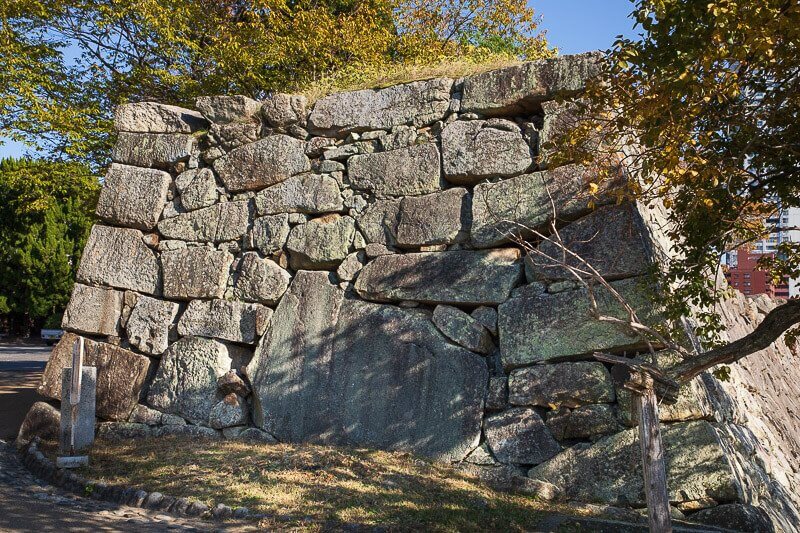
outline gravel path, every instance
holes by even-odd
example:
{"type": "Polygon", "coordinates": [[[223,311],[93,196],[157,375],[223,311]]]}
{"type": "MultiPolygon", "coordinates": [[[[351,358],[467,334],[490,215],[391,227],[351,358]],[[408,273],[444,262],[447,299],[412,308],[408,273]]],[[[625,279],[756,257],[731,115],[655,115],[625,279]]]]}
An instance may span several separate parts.
{"type": "Polygon", "coordinates": [[[172,516],[80,497],[41,483],[24,468],[13,446],[0,440],[0,531],[41,533],[58,532],[164,532],[169,531],[192,532],[221,531],[212,524],[172,516]]]}

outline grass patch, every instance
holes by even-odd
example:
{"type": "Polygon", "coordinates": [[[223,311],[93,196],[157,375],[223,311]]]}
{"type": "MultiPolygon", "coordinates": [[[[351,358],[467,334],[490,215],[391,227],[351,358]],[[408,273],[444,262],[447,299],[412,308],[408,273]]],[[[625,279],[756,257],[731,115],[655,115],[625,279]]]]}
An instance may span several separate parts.
{"type": "MultiPolygon", "coordinates": [[[[431,463],[407,453],[308,445],[270,445],[167,437],[120,442],[97,441],[91,454],[90,466],[81,470],[81,474],[93,480],[114,484],[127,484],[177,497],[194,497],[208,504],[220,502],[280,517],[280,526],[316,530],[327,524],[383,525],[392,530],[461,531],[507,530],[518,531],[534,529],[545,511],[575,514],[575,508],[562,508],[540,501],[530,495],[492,490],[473,477],[462,473],[447,465],[431,463]]],[[[262,526],[275,525],[268,520],[262,526]]]]}
{"type": "Polygon", "coordinates": [[[310,104],[329,94],[366,89],[378,89],[410,82],[442,77],[455,79],[506,67],[522,64],[523,62],[510,56],[498,54],[487,57],[458,59],[450,58],[431,63],[393,64],[377,66],[362,65],[342,68],[335,75],[324,77],[299,89],[299,93],[305,95],[310,104]]]}

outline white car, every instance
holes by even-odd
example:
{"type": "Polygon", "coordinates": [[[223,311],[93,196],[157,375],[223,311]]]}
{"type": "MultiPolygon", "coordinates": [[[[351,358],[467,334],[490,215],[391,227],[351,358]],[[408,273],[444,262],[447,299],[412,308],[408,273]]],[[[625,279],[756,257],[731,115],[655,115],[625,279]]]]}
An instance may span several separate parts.
{"type": "Polygon", "coordinates": [[[64,333],[64,331],[60,329],[41,329],[41,337],[49,347],[55,344],[60,340],[64,333]]]}

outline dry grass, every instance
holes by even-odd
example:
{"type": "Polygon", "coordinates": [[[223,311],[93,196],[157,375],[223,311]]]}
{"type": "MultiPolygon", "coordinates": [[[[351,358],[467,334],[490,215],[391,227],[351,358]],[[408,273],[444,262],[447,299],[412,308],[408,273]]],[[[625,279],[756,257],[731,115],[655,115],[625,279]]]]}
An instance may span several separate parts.
{"type": "Polygon", "coordinates": [[[97,441],[91,456],[91,465],[80,473],[91,479],[108,483],[132,485],[178,497],[195,497],[207,504],[222,502],[232,506],[244,506],[258,513],[265,513],[278,517],[280,521],[266,520],[261,526],[315,530],[338,524],[383,525],[391,530],[460,531],[520,531],[535,528],[544,511],[571,511],[553,507],[529,495],[494,491],[470,476],[461,473],[446,465],[434,464],[405,453],[304,445],[262,445],[227,441],[191,440],[172,437],[121,442],[97,441]]]}
{"type": "Polygon", "coordinates": [[[334,78],[324,78],[305,87],[299,92],[308,98],[309,104],[329,94],[365,89],[376,89],[416,81],[443,77],[455,79],[505,67],[522,64],[519,60],[501,57],[494,57],[489,59],[480,61],[461,59],[450,59],[432,64],[413,64],[385,65],[378,69],[360,68],[351,72],[345,69],[334,78]]]}

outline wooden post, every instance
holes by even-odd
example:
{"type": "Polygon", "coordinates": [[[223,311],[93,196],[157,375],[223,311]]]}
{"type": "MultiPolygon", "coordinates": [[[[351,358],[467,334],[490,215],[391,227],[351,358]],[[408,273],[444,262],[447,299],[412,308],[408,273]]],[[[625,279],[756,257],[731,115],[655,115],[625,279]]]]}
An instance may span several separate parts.
{"type": "Polygon", "coordinates": [[[666,474],[666,464],[659,423],[658,404],[651,377],[644,374],[643,378],[647,386],[642,393],[633,393],[634,407],[637,413],[644,480],[644,486],[648,511],[650,533],[671,533],[672,531],[666,474]]]}
{"type": "Polygon", "coordinates": [[[615,384],[631,393],[633,400],[634,415],[638,423],[645,492],[651,533],[672,533],[672,528],[666,474],[666,462],[660,430],[659,419],[658,396],[668,403],[676,403],[680,386],[654,366],[635,360],[598,352],[593,355],[598,360],[612,364],[611,375],[615,384]]]}

